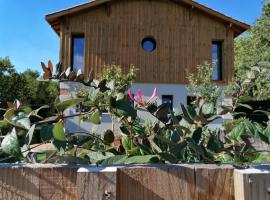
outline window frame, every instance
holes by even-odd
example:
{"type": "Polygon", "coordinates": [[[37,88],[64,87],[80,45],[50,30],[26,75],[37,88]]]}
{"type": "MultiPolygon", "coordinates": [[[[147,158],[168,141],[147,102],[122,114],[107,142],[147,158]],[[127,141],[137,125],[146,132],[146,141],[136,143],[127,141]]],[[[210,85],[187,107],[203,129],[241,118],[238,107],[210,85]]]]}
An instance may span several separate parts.
{"type": "Polygon", "coordinates": [[[86,50],[85,45],[85,35],[82,33],[72,33],[71,36],[71,48],[70,52],[71,54],[70,59],[70,63],[71,71],[75,70],[74,69],[74,65],[73,67],[74,63],[73,64],[74,60],[74,38],[83,38],[84,40],[84,45],[83,60],[84,58],[83,63],[83,68],[81,69],[82,73],[85,71],[85,48],[86,50]]]}
{"type": "Polygon", "coordinates": [[[212,40],[211,47],[211,63],[213,67],[213,45],[217,45],[218,49],[218,53],[219,67],[218,65],[219,70],[218,79],[213,79],[213,78],[212,76],[212,81],[216,81],[219,82],[223,81],[224,77],[223,76],[223,67],[224,69],[223,60],[223,56],[224,58],[223,51],[223,45],[224,41],[222,40],[212,40]]]}

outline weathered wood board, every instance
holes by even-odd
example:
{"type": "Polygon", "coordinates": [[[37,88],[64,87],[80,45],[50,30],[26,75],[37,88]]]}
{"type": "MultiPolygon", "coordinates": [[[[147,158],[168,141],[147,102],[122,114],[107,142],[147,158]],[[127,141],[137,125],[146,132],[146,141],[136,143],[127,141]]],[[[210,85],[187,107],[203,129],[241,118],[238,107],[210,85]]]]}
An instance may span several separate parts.
{"type": "Polygon", "coordinates": [[[235,199],[240,200],[270,200],[270,165],[264,165],[266,166],[261,165],[261,166],[254,167],[253,169],[238,170],[235,170],[234,174],[235,194],[235,199]]]}

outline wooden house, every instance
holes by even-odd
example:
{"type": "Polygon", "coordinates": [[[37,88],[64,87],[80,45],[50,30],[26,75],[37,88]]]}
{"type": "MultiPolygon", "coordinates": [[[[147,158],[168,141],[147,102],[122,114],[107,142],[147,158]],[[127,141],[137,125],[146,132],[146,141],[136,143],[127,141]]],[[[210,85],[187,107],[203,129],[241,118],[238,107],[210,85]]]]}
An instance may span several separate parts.
{"type": "Polygon", "coordinates": [[[192,0],[95,0],[84,4],[46,15],[46,19],[53,29],[60,37],[60,60],[65,67],[71,66],[75,70],[82,69],[86,75],[92,70],[96,76],[105,65],[114,64],[120,65],[126,72],[132,63],[139,69],[136,82],[132,88],[142,88],[144,95],[149,96],[154,87],[158,87],[160,99],[164,101],[171,101],[176,107],[180,103],[186,103],[188,94],[185,87],[186,81],[186,70],[194,71],[198,65],[206,61],[211,62],[215,60],[213,68],[213,80],[221,84],[227,84],[231,79],[234,72],[234,38],[249,29],[249,25],[227,16],[204,6],[192,0]]]}

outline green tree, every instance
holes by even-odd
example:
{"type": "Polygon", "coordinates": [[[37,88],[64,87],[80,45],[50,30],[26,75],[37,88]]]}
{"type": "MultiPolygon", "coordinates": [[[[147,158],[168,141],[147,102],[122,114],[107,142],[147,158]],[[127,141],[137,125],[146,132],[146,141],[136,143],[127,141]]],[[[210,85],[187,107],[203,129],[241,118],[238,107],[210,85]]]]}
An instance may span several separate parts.
{"type": "Polygon", "coordinates": [[[24,103],[29,105],[38,106],[41,104],[47,104],[52,105],[55,99],[58,95],[58,85],[52,82],[41,82],[37,80],[40,75],[38,71],[33,71],[29,69],[22,73],[17,73],[9,58],[0,58],[0,107],[7,107],[7,101],[12,102],[17,99],[24,103]]]}
{"type": "Polygon", "coordinates": [[[265,0],[263,2],[262,17],[258,18],[250,30],[242,37],[236,40],[235,45],[235,65],[237,70],[248,69],[255,66],[260,66],[270,68],[270,30],[270,0],[265,0]]]}

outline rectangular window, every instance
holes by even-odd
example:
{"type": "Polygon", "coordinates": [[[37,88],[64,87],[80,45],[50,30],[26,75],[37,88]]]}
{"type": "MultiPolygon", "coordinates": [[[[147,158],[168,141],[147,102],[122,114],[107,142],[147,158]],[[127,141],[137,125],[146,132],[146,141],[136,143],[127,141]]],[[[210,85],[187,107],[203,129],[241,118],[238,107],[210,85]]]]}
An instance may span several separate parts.
{"type": "Polygon", "coordinates": [[[170,111],[174,110],[173,109],[173,95],[162,95],[162,104],[165,103],[170,103],[170,111]]]}
{"type": "Polygon", "coordinates": [[[217,80],[222,80],[222,42],[220,41],[213,41],[212,44],[212,65],[213,67],[212,80],[219,81],[217,80]]]}
{"type": "Polygon", "coordinates": [[[84,69],[84,57],[85,41],[84,36],[80,35],[76,35],[72,36],[72,49],[71,64],[72,70],[76,72],[77,72],[80,68],[83,73],[84,69]]]}

